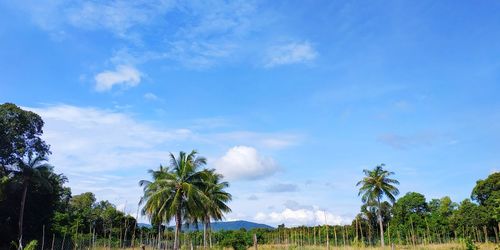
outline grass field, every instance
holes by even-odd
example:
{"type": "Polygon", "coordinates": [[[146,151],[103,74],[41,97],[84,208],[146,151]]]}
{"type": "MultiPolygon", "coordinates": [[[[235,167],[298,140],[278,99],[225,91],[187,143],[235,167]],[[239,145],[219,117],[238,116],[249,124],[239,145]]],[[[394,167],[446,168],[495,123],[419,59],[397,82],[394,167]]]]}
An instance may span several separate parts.
{"type": "MultiPolygon", "coordinates": [[[[394,249],[402,249],[421,250],[425,250],[429,249],[430,250],[434,249],[434,250],[457,249],[465,249],[464,245],[457,243],[449,243],[445,244],[434,244],[413,246],[405,245],[398,245],[394,246],[394,249]]],[[[390,245],[384,248],[380,247],[363,247],[347,246],[345,247],[330,247],[330,249],[354,250],[357,249],[365,249],[376,250],[391,249],[390,245]]],[[[476,244],[481,249],[489,249],[493,250],[498,249],[500,250],[500,245],[491,243],[476,244]]],[[[303,247],[290,247],[287,249],[295,249],[314,250],[326,250],[326,247],[305,246],[303,247]]],[[[264,245],[257,248],[260,249],[265,250],[278,249],[286,249],[286,246],[272,245],[264,245]]]]}
{"type": "MultiPolygon", "coordinates": [[[[403,245],[398,245],[394,246],[394,249],[422,250],[465,250],[465,245],[458,243],[448,243],[444,244],[439,244],[419,245],[415,246],[403,245]]],[[[302,249],[305,250],[324,250],[328,249],[324,246],[305,246],[301,247],[297,246],[275,245],[260,245],[257,250],[276,250],[280,249],[287,250],[285,249],[296,250],[302,249]]],[[[380,247],[359,247],[351,246],[339,247],[331,246],[329,250],[357,250],[361,249],[372,250],[388,250],[393,249],[389,246],[384,248],[380,247]]],[[[488,243],[477,244],[479,249],[492,250],[500,250],[500,244],[488,243]]],[[[140,250],[140,246],[135,248],[128,248],[125,250],[140,250]]],[[[149,247],[145,247],[146,250],[153,250],[158,248],[149,247]]],[[[196,247],[192,250],[203,250],[203,247],[196,247]]],[[[95,250],[108,250],[108,248],[98,248],[95,250]]],[[[250,247],[249,250],[254,250],[254,247],[250,247]]],[[[182,248],[186,250],[190,250],[192,249],[186,248],[182,248]]],[[[227,249],[229,250],[230,248],[223,249],[225,250],[227,249]]],[[[121,248],[115,248],[118,249],[123,249],[121,248]]],[[[216,249],[221,249],[219,248],[213,248],[216,249]]]]}

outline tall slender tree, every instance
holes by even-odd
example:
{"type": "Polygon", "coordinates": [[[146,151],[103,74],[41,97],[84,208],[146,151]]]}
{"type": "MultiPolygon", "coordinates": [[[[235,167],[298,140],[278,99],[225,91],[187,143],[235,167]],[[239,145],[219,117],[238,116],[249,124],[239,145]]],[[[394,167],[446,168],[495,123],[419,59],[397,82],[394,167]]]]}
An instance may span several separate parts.
{"type": "Polygon", "coordinates": [[[376,202],[377,208],[377,214],[379,225],[380,230],[381,244],[383,248],[385,246],[384,237],[384,233],[382,216],[381,209],[382,211],[381,202],[385,195],[393,204],[395,201],[395,197],[399,194],[399,190],[394,186],[399,184],[398,180],[389,178],[389,177],[395,173],[384,170],[385,164],[377,165],[373,170],[362,170],[365,176],[362,180],[357,183],[357,186],[361,186],[359,190],[358,196],[361,196],[363,202],[368,204],[376,202]]]}
{"type": "Polygon", "coordinates": [[[205,181],[205,185],[203,191],[204,195],[208,198],[208,202],[205,205],[204,210],[202,214],[202,220],[204,224],[204,248],[207,248],[207,232],[209,236],[211,233],[211,221],[212,219],[216,221],[224,219],[224,213],[232,212],[226,203],[232,200],[232,195],[224,190],[229,187],[229,183],[225,181],[222,181],[223,177],[222,175],[217,173],[213,170],[206,170],[205,181]]]}
{"type": "Polygon", "coordinates": [[[174,217],[176,226],[174,240],[174,250],[179,250],[180,234],[183,221],[189,221],[203,209],[208,199],[203,193],[206,171],[201,170],[202,166],[206,165],[206,158],[198,156],[195,150],[188,154],[181,151],[177,157],[170,152],[170,165],[166,168],[161,166],[158,171],[149,170],[152,175],[154,181],[141,180],[138,184],[144,188],[144,194],[139,203],[144,205],[142,212],[150,216],[151,220],[160,223],[168,222],[174,217]]]}
{"type": "Polygon", "coordinates": [[[47,189],[51,189],[51,186],[48,180],[44,178],[43,172],[48,172],[52,170],[52,166],[48,164],[46,156],[38,155],[30,153],[25,160],[19,160],[16,165],[17,167],[14,176],[18,178],[22,183],[22,193],[20,211],[19,219],[18,224],[18,231],[19,235],[18,244],[19,249],[22,250],[23,248],[23,226],[24,212],[26,203],[28,187],[34,182],[36,182],[40,184],[47,189]]]}

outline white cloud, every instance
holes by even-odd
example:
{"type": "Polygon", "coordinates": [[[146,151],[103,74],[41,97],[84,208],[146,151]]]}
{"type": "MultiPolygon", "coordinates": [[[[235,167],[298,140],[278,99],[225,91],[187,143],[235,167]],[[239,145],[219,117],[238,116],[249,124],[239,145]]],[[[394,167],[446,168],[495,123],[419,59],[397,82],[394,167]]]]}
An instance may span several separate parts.
{"type": "Polygon", "coordinates": [[[72,171],[88,172],[124,169],[140,166],[147,166],[152,167],[160,163],[167,152],[157,148],[165,143],[189,138],[192,134],[191,130],[183,129],[177,129],[163,130],[137,121],[125,114],[114,111],[103,110],[94,108],[84,108],[66,105],[58,105],[45,108],[28,108],[40,115],[45,120],[44,137],[49,143],[54,154],[51,157],[51,161],[59,168],[63,168],[72,171]]]}
{"type": "Polygon", "coordinates": [[[260,212],[253,218],[258,222],[271,224],[275,225],[284,223],[287,226],[297,226],[306,225],[308,226],[330,224],[328,225],[337,225],[346,224],[350,223],[350,219],[321,210],[317,207],[312,207],[310,208],[298,208],[294,209],[290,208],[286,208],[280,211],[266,212],[260,212]]]}
{"type": "Polygon", "coordinates": [[[158,100],[159,100],[159,97],[152,93],[145,93],[143,97],[147,100],[153,101],[158,100]]]}
{"type": "Polygon", "coordinates": [[[307,42],[301,43],[291,43],[278,46],[274,46],[269,49],[266,60],[265,67],[273,67],[281,65],[293,64],[302,63],[308,62],[313,60],[317,57],[317,53],[311,45],[307,42]]]}
{"type": "Polygon", "coordinates": [[[72,27],[90,30],[107,30],[116,35],[123,38],[129,38],[129,30],[137,26],[151,24],[154,19],[166,13],[174,7],[174,1],[168,0],[164,0],[154,1],[150,0],[120,1],[115,0],[107,1],[71,1],[52,0],[48,1],[15,1],[10,4],[26,12],[31,18],[34,23],[43,29],[53,33],[61,32],[65,33],[68,28],[72,27]]]}
{"type": "Polygon", "coordinates": [[[130,2],[124,1],[109,1],[103,2],[99,1],[95,2],[86,1],[74,6],[68,7],[65,11],[69,22],[72,26],[88,29],[104,29],[109,30],[120,36],[124,36],[127,31],[137,25],[143,25],[149,23],[157,16],[166,13],[173,5],[173,1],[168,0],[158,1],[139,0],[130,2]]]}
{"type": "Polygon", "coordinates": [[[224,156],[215,161],[215,166],[224,176],[230,180],[241,179],[245,179],[249,180],[262,178],[274,174],[279,169],[277,164],[271,157],[264,157],[260,155],[255,148],[246,146],[237,146],[228,150],[224,156]]]}
{"type": "Polygon", "coordinates": [[[128,87],[132,87],[136,86],[140,83],[141,79],[141,74],[135,67],[128,65],[118,65],[114,71],[105,71],[100,73],[95,76],[96,85],[95,86],[96,91],[102,92],[111,90],[115,85],[122,85],[128,87]]]}

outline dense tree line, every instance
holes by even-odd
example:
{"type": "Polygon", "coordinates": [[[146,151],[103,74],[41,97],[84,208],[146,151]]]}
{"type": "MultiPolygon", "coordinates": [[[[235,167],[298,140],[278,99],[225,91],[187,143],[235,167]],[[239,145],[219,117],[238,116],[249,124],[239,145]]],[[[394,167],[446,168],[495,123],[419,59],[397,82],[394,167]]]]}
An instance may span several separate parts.
{"type": "Polygon", "coordinates": [[[499,242],[500,219],[498,211],[500,204],[500,172],[495,172],[483,180],[479,180],[471,193],[471,199],[466,199],[459,203],[453,202],[448,196],[436,199],[427,200],[424,195],[416,192],[409,192],[398,199],[388,199],[392,202],[385,202],[379,210],[378,205],[366,200],[353,225],[358,227],[360,231],[364,229],[364,233],[357,233],[358,237],[370,242],[379,240],[383,243],[385,239],[400,244],[442,243],[459,238],[471,238],[476,241],[481,242],[493,241],[499,242]],[[383,237],[375,237],[371,234],[377,227],[377,223],[382,224],[383,237]],[[382,220],[376,219],[378,211],[384,214],[382,220]]]}

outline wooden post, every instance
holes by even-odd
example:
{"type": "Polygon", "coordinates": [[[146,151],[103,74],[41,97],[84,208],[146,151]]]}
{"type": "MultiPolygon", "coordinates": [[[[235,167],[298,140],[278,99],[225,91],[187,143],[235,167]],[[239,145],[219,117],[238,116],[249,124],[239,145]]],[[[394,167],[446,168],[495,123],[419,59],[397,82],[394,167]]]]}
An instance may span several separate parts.
{"type": "Polygon", "coordinates": [[[161,247],[160,243],[161,245],[161,222],[158,227],[158,250],[162,249],[159,247],[161,247]]]}
{"type": "Polygon", "coordinates": [[[41,250],[44,250],[45,236],[45,225],[43,225],[42,230],[42,241],[41,250]]]}
{"type": "Polygon", "coordinates": [[[359,229],[360,227],[361,240],[363,248],[365,245],[364,236],[362,227],[362,223],[360,221],[359,229]]]}
{"type": "Polygon", "coordinates": [[[344,229],[346,233],[347,241],[348,244],[351,245],[349,241],[349,233],[346,225],[344,225],[344,229]]]}
{"type": "Polygon", "coordinates": [[[336,227],[334,226],[333,225],[334,233],[335,247],[339,246],[338,245],[337,236],[336,231],[336,227]]]}
{"type": "Polygon", "coordinates": [[[331,249],[330,248],[329,240],[329,236],[328,225],[326,225],[326,242],[327,250],[331,249]]]}
{"type": "Polygon", "coordinates": [[[54,250],[55,234],[53,234],[53,236],[51,250],[54,250]]]}
{"type": "Polygon", "coordinates": [[[359,240],[358,237],[358,230],[359,232],[358,227],[358,216],[356,216],[355,219],[355,224],[356,228],[355,233],[356,233],[355,240],[356,244],[359,240]]]}
{"type": "Polygon", "coordinates": [[[327,250],[329,250],[330,249],[329,240],[328,223],[326,215],[326,210],[324,213],[325,218],[326,234],[326,242],[327,250]]]}
{"type": "Polygon", "coordinates": [[[499,237],[498,232],[496,227],[493,227],[494,230],[496,243],[500,243],[499,241],[499,237]]]}
{"type": "Polygon", "coordinates": [[[342,230],[343,240],[343,245],[345,248],[346,244],[346,240],[344,227],[341,226],[342,230]]]}
{"type": "Polygon", "coordinates": [[[487,227],[485,226],[483,226],[483,229],[485,238],[484,242],[487,243],[488,243],[488,238],[487,227]]]}
{"type": "Polygon", "coordinates": [[[316,245],[316,228],[314,225],[313,230],[313,239],[314,237],[313,241],[313,245],[316,245]]]}
{"type": "Polygon", "coordinates": [[[391,245],[391,241],[390,228],[390,222],[388,222],[387,229],[388,241],[389,245],[391,245]]]}
{"type": "Polygon", "coordinates": [[[65,250],[64,249],[65,240],[66,232],[63,237],[62,245],[61,246],[61,250],[65,250]]]}
{"type": "Polygon", "coordinates": [[[253,236],[253,238],[254,250],[258,250],[257,237],[255,233],[253,236]]]}
{"type": "Polygon", "coordinates": [[[108,244],[109,242],[108,249],[111,250],[111,246],[112,232],[112,222],[110,222],[109,233],[109,237],[108,244]]]}

